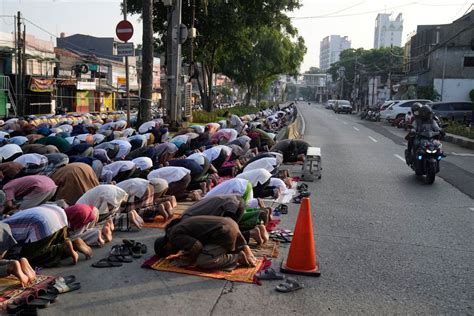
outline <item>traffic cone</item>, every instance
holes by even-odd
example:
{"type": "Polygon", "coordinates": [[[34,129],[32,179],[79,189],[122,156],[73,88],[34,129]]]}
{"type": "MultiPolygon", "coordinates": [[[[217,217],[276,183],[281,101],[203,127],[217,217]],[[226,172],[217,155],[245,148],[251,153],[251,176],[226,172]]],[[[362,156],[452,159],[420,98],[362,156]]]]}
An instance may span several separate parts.
{"type": "Polygon", "coordinates": [[[286,263],[282,263],[280,270],[284,273],[305,275],[319,277],[320,273],[314,244],[310,203],[309,198],[305,197],[302,200],[296,224],[294,231],[294,235],[291,244],[286,263]]]}

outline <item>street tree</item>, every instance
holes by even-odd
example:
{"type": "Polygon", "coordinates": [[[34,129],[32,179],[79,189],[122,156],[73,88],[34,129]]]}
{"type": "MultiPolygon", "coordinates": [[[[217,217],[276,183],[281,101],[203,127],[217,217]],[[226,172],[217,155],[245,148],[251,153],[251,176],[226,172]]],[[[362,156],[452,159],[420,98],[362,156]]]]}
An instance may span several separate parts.
{"type": "Polygon", "coordinates": [[[247,89],[246,104],[248,105],[252,96],[256,95],[259,101],[260,92],[266,91],[271,83],[276,79],[279,74],[297,75],[305,54],[306,50],[303,38],[296,35],[292,35],[281,29],[265,26],[258,28],[247,28],[242,30],[238,37],[239,43],[237,46],[232,43],[227,44],[220,53],[219,68],[226,75],[234,79],[236,83],[243,86],[247,89]]]}
{"type": "MultiPolygon", "coordinates": [[[[244,29],[249,28],[258,28],[262,26],[266,26],[284,30],[289,34],[296,35],[296,30],[292,25],[287,13],[301,7],[301,0],[235,0],[231,1],[225,0],[196,0],[197,5],[194,24],[198,32],[195,42],[194,60],[189,59],[189,45],[183,45],[183,55],[188,64],[198,64],[203,73],[195,79],[202,80],[199,85],[201,97],[206,110],[212,110],[212,92],[213,74],[219,71],[218,66],[220,58],[219,54],[224,51],[222,47],[230,47],[232,43],[236,48],[240,45],[239,40],[244,29]]],[[[153,9],[153,29],[156,34],[155,41],[156,48],[161,52],[166,52],[166,43],[167,27],[172,9],[165,7],[161,1],[154,4],[153,9]]],[[[190,27],[192,18],[192,5],[189,1],[183,3],[182,14],[182,22],[190,27]]],[[[129,13],[142,14],[142,0],[127,0],[129,13]]]]}

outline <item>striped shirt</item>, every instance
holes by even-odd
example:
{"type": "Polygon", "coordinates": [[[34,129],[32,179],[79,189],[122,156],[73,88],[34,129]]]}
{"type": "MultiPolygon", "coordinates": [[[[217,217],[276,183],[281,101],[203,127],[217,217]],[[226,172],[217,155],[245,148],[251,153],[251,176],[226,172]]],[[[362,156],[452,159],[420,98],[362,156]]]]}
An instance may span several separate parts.
{"type": "Polygon", "coordinates": [[[3,222],[8,224],[10,227],[14,238],[20,243],[32,243],[41,240],[50,236],[61,229],[68,226],[68,223],[65,211],[61,208],[55,205],[49,204],[44,204],[39,206],[21,211],[3,220],[3,222]]]}

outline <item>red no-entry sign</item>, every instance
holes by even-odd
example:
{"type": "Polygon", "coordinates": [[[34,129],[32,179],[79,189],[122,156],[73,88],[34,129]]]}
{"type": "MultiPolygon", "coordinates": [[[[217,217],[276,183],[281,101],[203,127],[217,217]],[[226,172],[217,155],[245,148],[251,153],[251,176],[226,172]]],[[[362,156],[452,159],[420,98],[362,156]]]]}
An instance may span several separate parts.
{"type": "Polygon", "coordinates": [[[133,35],[133,30],[134,32],[133,25],[127,20],[122,20],[117,24],[116,31],[116,36],[121,40],[125,42],[131,39],[133,35]]]}

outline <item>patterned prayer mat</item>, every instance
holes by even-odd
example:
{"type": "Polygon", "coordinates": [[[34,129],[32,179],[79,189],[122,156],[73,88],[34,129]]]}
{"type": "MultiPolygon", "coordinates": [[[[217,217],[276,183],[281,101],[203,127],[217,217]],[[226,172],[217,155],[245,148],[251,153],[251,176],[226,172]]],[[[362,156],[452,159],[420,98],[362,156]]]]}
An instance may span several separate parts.
{"type": "Polygon", "coordinates": [[[261,246],[257,246],[256,242],[252,241],[248,244],[251,248],[254,255],[258,258],[268,257],[269,258],[278,258],[279,254],[279,250],[280,242],[271,239],[261,246]]]}
{"type": "Polygon", "coordinates": [[[203,277],[218,279],[224,279],[230,281],[248,283],[258,283],[254,275],[262,269],[269,267],[269,260],[265,259],[258,259],[255,267],[239,267],[230,272],[224,271],[208,271],[190,267],[183,268],[174,266],[173,264],[173,260],[161,258],[155,256],[144,263],[143,267],[147,267],[159,271],[172,272],[193,275],[203,277]]]}
{"type": "Polygon", "coordinates": [[[35,283],[27,288],[23,288],[19,280],[13,276],[3,277],[5,278],[0,278],[0,311],[6,311],[7,305],[12,303],[16,300],[20,299],[25,298],[33,293],[35,293],[40,289],[46,288],[48,283],[55,279],[54,277],[42,275],[37,275],[35,283]]]}
{"type": "Polygon", "coordinates": [[[173,219],[180,218],[182,214],[183,214],[185,210],[195,203],[194,201],[192,202],[179,202],[177,206],[174,210],[174,213],[172,218],[167,221],[164,221],[164,218],[160,215],[155,217],[155,218],[153,222],[145,222],[143,226],[145,228],[155,228],[164,229],[168,223],[172,221],[173,219]]]}

